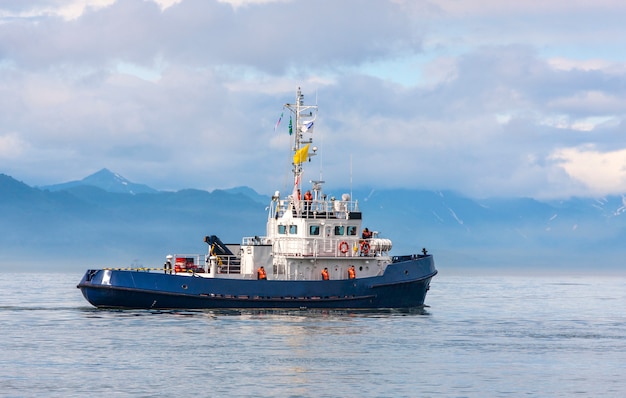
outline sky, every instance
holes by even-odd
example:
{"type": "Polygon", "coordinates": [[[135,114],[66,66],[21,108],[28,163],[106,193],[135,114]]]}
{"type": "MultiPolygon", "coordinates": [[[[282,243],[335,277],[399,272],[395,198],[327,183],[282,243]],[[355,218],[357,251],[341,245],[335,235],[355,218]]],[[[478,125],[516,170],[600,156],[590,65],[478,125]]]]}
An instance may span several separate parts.
{"type": "Polygon", "coordinates": [[[541,199],[564,199],[574,196],[597,197],[626,194],[626,2],[617,0],[465,0],[229,0],[0,0],[0,171],[35,187],[80,179],[103,168],[160,190],[198,189],[209,190],[248,186],[263,194],[290,190],[292,154],[286,119],[275,129],[285,103],[294,103],[296,88],[301,87],[307,103],[318,103],[319,113],[312,136],[319,152],[307,166],[303,180],[324,179],[328,187],[354,187],[452,190],[475,198],[520,196],[541,199]]]}

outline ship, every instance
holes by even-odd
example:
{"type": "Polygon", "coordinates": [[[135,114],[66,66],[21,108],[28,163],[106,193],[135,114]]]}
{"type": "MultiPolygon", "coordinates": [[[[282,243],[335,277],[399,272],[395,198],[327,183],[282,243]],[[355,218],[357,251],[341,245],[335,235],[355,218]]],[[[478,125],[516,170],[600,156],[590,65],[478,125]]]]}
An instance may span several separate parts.
{"type": "Polygon", "coordinates": [[[293,190],[290,181],[285,196],[276,191],[272,196],[267,211],[266,235],[244,236],[239,243],[225,243],[216,235],[204,236],[206,247],[203,254],[167,254],[162,267],[147,268],[143,267],[88,269],[77,286],[90,304],[97,308],[174,310],[233,309],[343,309],[368,310],[425,308],[425,298],[432,279],[437,273],[432,255],[424,248],[412,254],[392,255],[392,241],[374,229],[364,228],[363,217],[358,201],[346,193],[338,197],[325,195],[323,188],[324,182],[321,178],[303,183],[305,167],[319,150],[313,143],[313,132],[318,113],[318,105],[305,105],[303,92],[298,87],[295,102],[285,104],[283,110],[289,111],[290,157],[293,190]]]}

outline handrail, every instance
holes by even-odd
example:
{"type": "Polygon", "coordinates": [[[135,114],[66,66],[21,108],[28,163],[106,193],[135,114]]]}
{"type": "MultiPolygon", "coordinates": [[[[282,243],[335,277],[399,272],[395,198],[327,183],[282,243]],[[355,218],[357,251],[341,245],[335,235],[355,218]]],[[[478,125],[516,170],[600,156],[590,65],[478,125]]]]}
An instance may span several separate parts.
{"type": "Polygon", "coordinates": [[[340,218],[348,218],[348,214],[360,212],[357,199],[354,201],[350,200],[346,201],[340,200],[320,200],[316,199],[308,201],[304,200],[282,199],[274,202],[275,206],[271,206],[270,214],[270,218],[278,218],[283,216],[285,212],[292,211],[297,216],[308,218],[318,218],[323,219],[340,218]]]}

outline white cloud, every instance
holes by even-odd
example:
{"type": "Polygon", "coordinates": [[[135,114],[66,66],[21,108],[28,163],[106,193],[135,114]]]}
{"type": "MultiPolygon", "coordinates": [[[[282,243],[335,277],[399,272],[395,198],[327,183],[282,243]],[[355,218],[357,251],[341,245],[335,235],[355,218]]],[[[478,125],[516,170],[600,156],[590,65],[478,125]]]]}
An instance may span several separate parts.
{"type": "Polygon", "coordinates": [[[553,0],[549,1],[537,0],[528,0],[523,2],[495,0],[474,0],[470,2],[466,1],[450,0],[432,0],[432,4],[436,5],[446,12],[462,16],[466,18],[478,15],[510,15],[522,17],[526,14],[541,14],[547,12],[558,12],[562,14],[566,11],[591,10],[614,10],[618,9],[625,10],[626,6],[622,3],[611,0],[599,0],[591,2],[586,0],[553,0]]]}
{"type": "Polygon", "coordinates": [[[11,18],[38,18],[42,16],[57,16],[69,21],[78,18],[88,9],[96,10],[113,4],[117,0],[36,0],[34,1],[23,1],[15,2],[11,5],[4,5],[0,10],[0,19],[11,18]]]}
{"type": "Polygon", "coordinates": [[[615,113],[620,114],[626,112],[626,105],[623,99],[619,95],[597,90],[585,90],[572,93],[564,97],[559,97],[552,100],[547,103],[550,108],[567,110],[571,112],[579,113],[591,113],[597,115],[607,116],[615,113]]]}
{"type": "MultiPolygon", "coordinates": [[[[37,18],[43,16],[58,16],[68,21],[76,19],[80,17],[87,11],[95,11],[113,5],[119,0],[43,0],[25,1],[19,0],[13,3],[13,7],[0,8],[0,20],[4,18],[37,18]]],[[[151,0],[158,5],[163,10],[181,2],[183,0],[151,0]]],[[[255,0],[233,0],[234,3],[243,3],[255,0]]],[[[224,0],[224,2],[231,2],[231,0],[224,0]]]]}
{"type": "Polygon", "coordinates": [[[306,2],[302,0],[157,1],[131,0],[74,1],[36,0],[3,2],[0,9],[0,118],[3,133],[0,167],[33,184],[41,185],[79,178],[103,167],[164,190],[194,187],[209,189],[248,184],[259,191],[272,193],[288,173],[289,149],[284,137],[272,130],[284,103],[293,101],[295,87],[302,86],[307,99],[317,99],[321,113],[315,128],[325,179],[331,184],[348,184],[349,155],[361,176],[354,184],[452,189],[476,196],[509,195],[555,197],[564,195],[624,191],[615,170],[601,188],[589,184],[581,170],[595,168],[602,158],[606,169],[617,170],[624,136],[626,62],[622,51],[626,5],[606,1],[544,2],[372,0],[366,8],[360,0],[306,2]]]}
{"type": "Polygon", "coordinates": [[[543,125],[559,129],[586,132],[594,131],[599,128],[615,128],[619,126],[621,118],[609,115],[605,116],[597,116],[585,118],[572,119],[566,114],[561,115],[549,115],[543,118],[539,123],[543,125]]]}
{"type": "Polygon", "coordinates": [[[10,160],[18,158],[24,154],[28,146],[28,144],[22,140],[18,134],[14,132],[3,134],[0,135],[0,159],[10,160]]]}
{"type": "Polygon", "coordinates": [[[626,191],[626,149],[622,149],[609,151],[598,151],[593,144],[580,147],[572,148],[564,148],[556,150],[549,156],[558,163],[559,167],[563,168],[571,178],[582,183],[587,187],[589,191],[596,195],[603,195],[626,191]]]}
{"type": "Polygon", "coordinates": [[[218,0],[218,1],[229,4],[236,8],[252,5],[266,4],[269,3],[285,2],[292,1],[290,0],[218,0]]]}
{"type": "Polygon", "coordinates": [[[565,71],[578,70],[592,71],[597,70],[607,70],[612,68],[614,64],[613,62],[601,59],[585,59],[581,60],[564,58],[560,57],[555,57],[547,60],[548,63],[552,68],[565,71]]]}

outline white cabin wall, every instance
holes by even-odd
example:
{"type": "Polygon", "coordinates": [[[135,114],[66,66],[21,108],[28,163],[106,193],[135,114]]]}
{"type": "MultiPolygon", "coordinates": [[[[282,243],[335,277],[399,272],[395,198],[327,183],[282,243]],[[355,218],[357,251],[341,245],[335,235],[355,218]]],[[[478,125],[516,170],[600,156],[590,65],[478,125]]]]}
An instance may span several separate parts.
{"type": "Polygon", "coordinates": [[[248,245],[242,246],[241,267],[241,273],[244,275],[252,275],[256,276],[257,271],[260,266],[264,267],[268,276],[268,277],[273,273],[272,266],[272,245],[248,245]]]}

